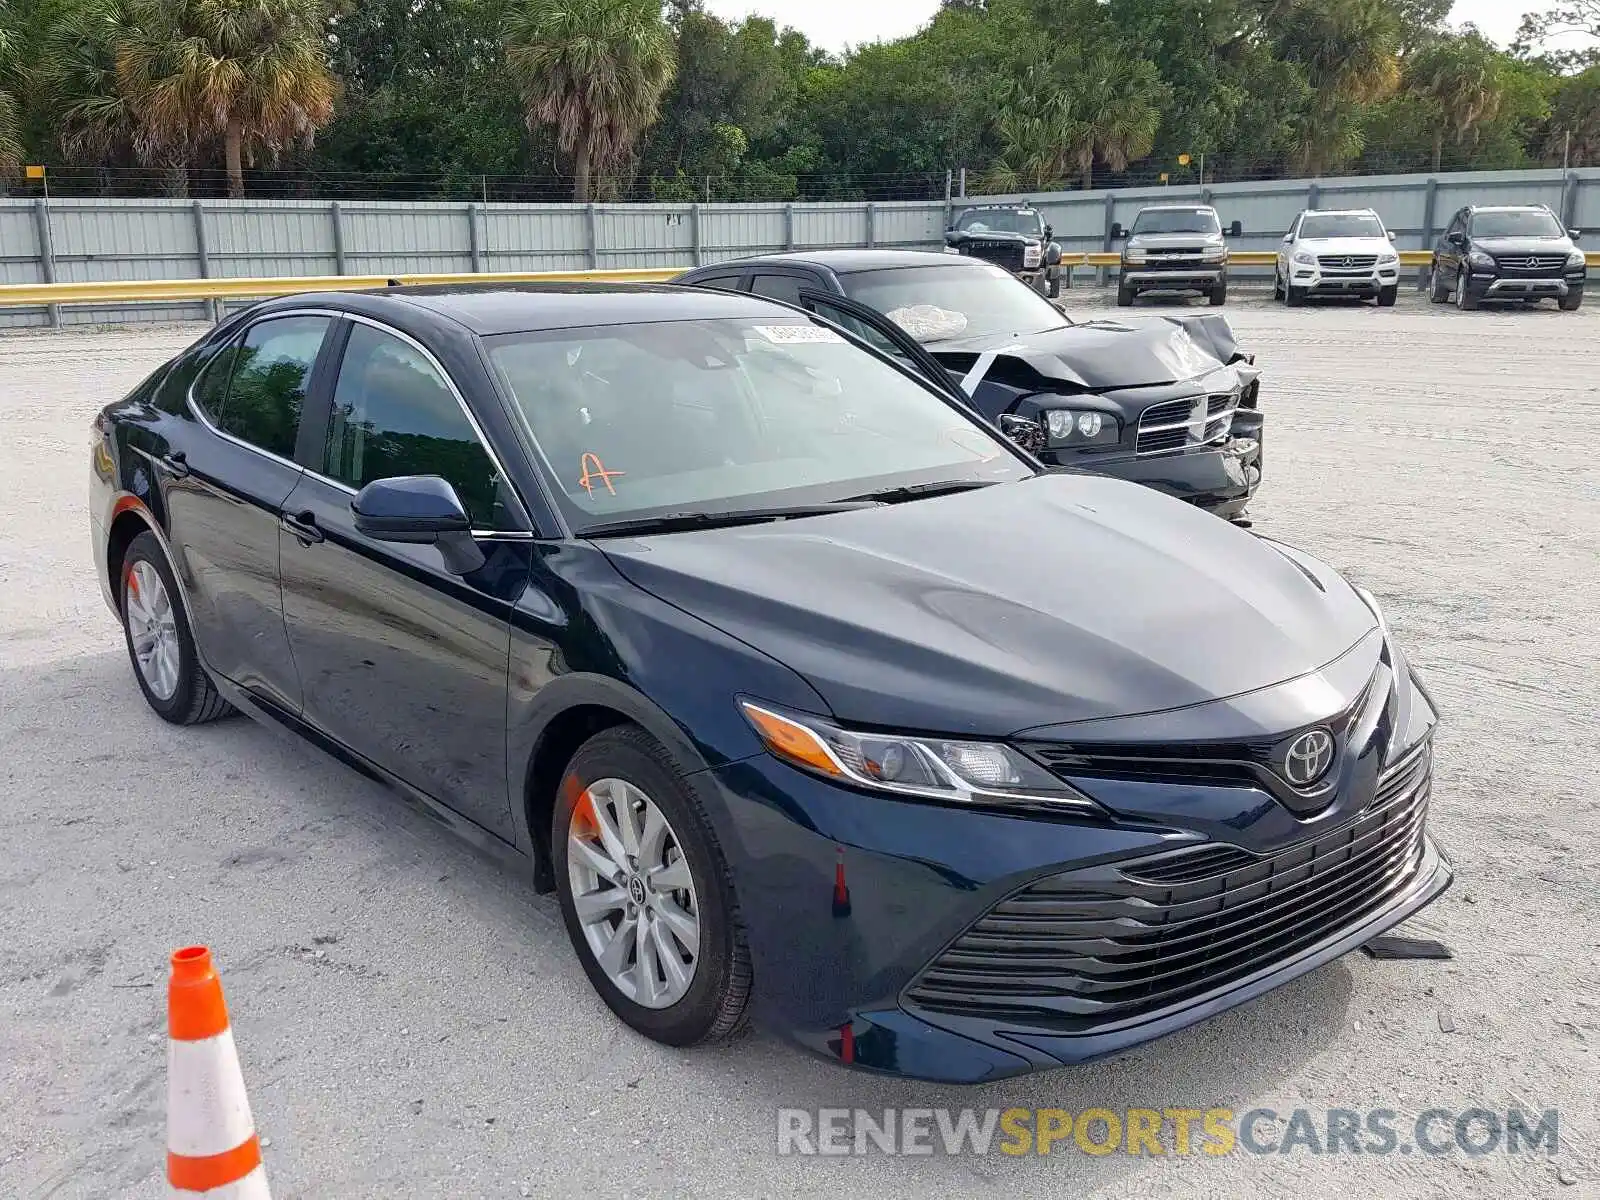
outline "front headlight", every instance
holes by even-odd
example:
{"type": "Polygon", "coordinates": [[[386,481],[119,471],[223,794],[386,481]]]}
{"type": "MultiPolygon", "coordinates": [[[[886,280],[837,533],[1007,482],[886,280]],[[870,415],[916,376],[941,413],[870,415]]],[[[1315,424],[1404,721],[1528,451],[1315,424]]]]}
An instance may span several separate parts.
{"type": "Polygon", "coordinates": [[[1583,251],[1579,250],[1571,253],[1567,261],[1567,268],[1572,269],[1581,268],[1586,266],[1586,256],[1583,251]]]}
{"type": "Polygon", "coordinates": [[[1115,444],[1121,440],[1121,422],[1114,416],[1095,411],[1055,409],[1044,413],[1046,431],[1051,444],[1064,444],[1070,441],[1082,444],[1115,444]]]}
{"type": "Polygon", "coordinates": [[[1468,257],[1469,264],[1475,268],[1490,270],[1495,268],[1495,260],[1485,252],[1477,250],[1472,250],[1468,257]]]}
{"type": "Polygon", "coordinates": [[[1102,812],[1101,807],[1016,751],[1001,743],[853,732],[815,716],[781,712],[742,698],[739,706],[769,752],[793,766],[841,784],[916,798],[966,804],[1015,804],[1058,807],[1086,812],[1102,812]]]}
{"type": "Polygon", "coordinates": [[[1387,252],[1380,255],[1378,261],[1381,266],[1392,266],[1399,264],[1399,257],[1397,253],[1387,252]]]}
{"type": "Polygon", "coordinates": [[[1024,249],[1024,266],[1033,267],[1040,265],[1043,254],[1043,247],[1041,243],[1033,242],[1027,242],[1024,249]]]}
{"type": "Polygon", "coordinates": [[[1202,257],[1203,262],[1212,264],[1225,262],[1228,257],[1228,251],[1226,247],[1209,247],[1203,250],[1202,257]]]}
{"type": "Polygon", "coordinates": [[[1307,251],[1297,251],[1293,256],[1293,260],[1296,264],[1303,265],[1315,265],[1316,261],[1316,256],[1307,251]]]}
{"type": "Polygon", "coordinates": [[[1143,264],[1147,261],[1148,255],[1147,251],[1143,249],[1136,249],[1131,247],[1124,250],[1122,256],[1123,262],[1127,264],[1138,265],[1143,264]]]}

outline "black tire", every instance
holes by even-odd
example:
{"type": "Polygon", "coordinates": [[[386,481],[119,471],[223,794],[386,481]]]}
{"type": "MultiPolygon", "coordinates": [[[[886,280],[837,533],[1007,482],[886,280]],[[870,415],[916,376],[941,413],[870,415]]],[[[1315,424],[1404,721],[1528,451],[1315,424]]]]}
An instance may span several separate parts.
{"type": "Polygon", "coordinates": [[[1130,285],[1119,285],[1117,299],[1117,303],[1119,307],[1131,307],[1136,297],[1136,293],[1130,285]]]}
{"type": "Polygon", "coordinates": [[[1450,300],[1450,287],[1442,282],[1440,270],[1436,261],[1430,270],[1430,302],[1434,304],[1444,304],[1450,300]]]}
{"type": "Polygon", "coordinates": [[[1290,285],[1286,287],[1285,302],[1288,307],[1299,307],[1305,305],[1307,298],[1307,291],[1303,288],[1297,288],[1290,285]]]}
{"type": "Polygon", "coordinates": [[[116,591],[131,666],[139,687],[151,709],[164,720],[177,725],[193,725],[215,721],[235,711],[218,692],[200,662],[180,591],[162,544],[155,534],[147,531],[137,536],[127,549],[116,591]],[[153,690],[139,664],[135,646],[135,636],[129,621],[129,589],[135,565],[146,562],[159,576],[170,603],[176,635],[179,660],[176,686],[171,696],[164,699],[153,690]]]}
{"type": "Polygon", "coordinates": [[[1566,297],[1559,299],[1559,306],[1562,311],[1570,312],[1577,311],[1582,307],[1584,293],[1582,289],[1573,289],[1566,297]]]}
{"type": "Polygon", "coordinates": [[[1456,282],[1454,286],[1454,299],[1456,307],[1461,311],[1476,311],[1480,305],[1480,300],[1472,295],[1468,283],[1468,272],[1463,268],[1458,270],[1456,282]]]}
{"type": "Polygon", "coordinates": [[[558,897],[569,936],[590,983],[612,1011],[635,1030],[658,1042],[681,1047],[730,1038],[744,1028],[752,982],[751,963],[734,888],[724,854],[700,801],[682,780],[674,763],[660,744],[635,725],[622,725],[603,731],[582,745],[569,763],[554,805],[551,833],[552,863],[558,897]],[[575,910],[568,858],[568,832],[574,806],[591,784],[603,779],[620,779],[642,790],[666,817],[693,879],[700,932],[695,974],[682,998],[667,1008],[650,1008],[633,1001],[606,974],[587,941],[575,910]]]}
{"type": "Polygon", "coordinates": [[[1209,291],[1208,296],[1209,305],[1213,307],[1222,306],[1226,304],[1227,296],[1227,285],[1224,283],[1218,285],[1209,291]]]}
{"type": "Polygon", "coordinates": [[[1052,271],[1047,274],[1047,283],[1046,294],[1048,299],[1055,299],[1059,298],[1061,287],[1060,276],[1058,271],[1052,271]]]}
{"type": "Polygon", "coordinates": [[[1280,300],[1284,298],[1284,286],[1281,272],[1275,267],[1272,297],[1274,301],[1280,300]]]}
{"type": "Polygon", "coordinates": [[[1380,289],[1376,298],[1378,307],[1392,308],[1397,304],[1398,286],[1380,289]]]}

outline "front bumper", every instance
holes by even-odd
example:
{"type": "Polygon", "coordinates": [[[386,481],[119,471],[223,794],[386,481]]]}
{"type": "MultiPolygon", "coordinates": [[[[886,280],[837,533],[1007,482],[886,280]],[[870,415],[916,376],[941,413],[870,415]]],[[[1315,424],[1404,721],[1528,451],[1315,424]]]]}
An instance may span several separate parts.
{"type": "Polygon", "coordinates": [[[1468,291],[1475,299],[1488,300],[1564,299],[1575,291],[1580,292],[1585,288],[1586,272],[1576,272],[1555,276],[1528,277],[1524,276],[1501,276],[1494,273],[1474,271],[1468,278],[1468,291]]]}
{"type": "MultiPolygon", "coordinates": [[[[1219,445],[1199,446],[1167,454],[1140,455],[1107,460],[1091,456],[1062,455],[1046,450],[1044,460],[1142,484],[1225,518],[1241,514],[1259,487],[1264,470],[1263,425],[1258,419],[1247,424],[1251,435],[1242,437],[1243,429],[1219,445]]],[[[1249,410],[1239,410],[1235,427],[1246,427],[1249,410]]]]}
{"type": "Polygon", "coordinates": [[[1342,295],[1374,298],[1382,291],[1399,289],[1399,263],[1382,265],[1365,272],[1326,271],[1317,265],[1291,264],[1291,286],[1314,295],[1342,295]]]}
{"type": "Polygon", "coordinates": [[[1227,270],[1225,264],[1187,266],[1180,268],[1154,269],[1141,269],[1124,265],[1120,277],[1121,283],[1139,293],[1162,291],[1209,291],[1226,283],[1227,270]]]}
{"type": "MultiPolygon", "coordinates": [[[[1449,863],[1419,828],[1415,862],[1377,905],[1242,978],[1142,1018],[1064,1033],[1052,1024],[930,1010],[911,996],[918,979],[961,935],[1008,898],[1065,870],[1101,869],[1195,842],[1195,833],[1140,822],[1073,817],[1051,820],[866,797],[832,787],[764,755],[693,776],[707,802],[726,813],[727,846],[752,957],[756,1019],[825,1057],[864,1069],[939,1082],[976,1083],[1071,1064],[1126,1050],[1237,1006],[1340,956],[1407,918],[1439,896],[1453,880],[1449,863]]],[[[1210,797],[1239,809],[1220,824],[1252,852],[1279,852],[1311,837],[1296,822],[1262,817],[1259,792],[1220,787],[1210,797]]]]}

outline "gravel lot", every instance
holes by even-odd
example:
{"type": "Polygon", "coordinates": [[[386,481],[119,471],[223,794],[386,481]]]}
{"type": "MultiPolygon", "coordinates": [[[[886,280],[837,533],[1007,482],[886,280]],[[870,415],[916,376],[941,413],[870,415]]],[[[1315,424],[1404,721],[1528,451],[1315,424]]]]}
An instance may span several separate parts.
{"type": "Polygon", "coordinates": [[[162,1196],[165,955],[177,945],[202,940],[218,955],[275,1195],[282,1197],[630,1195],[890,1197],[1120,1195],[1600,1196],[1600,951],[1600,812],[1592,767],[1600,756],[1600,482],[1593,431],[1600,426],[1600,303],[1579,314],[1434,310],[1407,292],[1399,308],[1279,308],[1248,299],[1227,310],[1266,370],[1268,482],[1255,507],[1259,530],[1309,548],[1375,591],[1445,709],[1431,826],[1456,861],[1458,886],[1407,931],[1446,939],[1458,956],[1450,963],[1378,962],[1354,954],[1240,1010],[1118,1060],[978,1089],[933,1088],[849,1074],[758,1033],[711,1051],[673,1052],[631,1034],[596,999],[570,950],[554,904],[355,774],[246,720],[175,730],[147,712],[89,568],[84,500],[89,416],[202,331],[196,326],[0,337],[0,675],[0,772],[7,796],[0,822],[0,1197],[162,1196]],[[775,1109],[891,1106],[1227,1107],[1560,1110],[1560,1155],[1090,1157],[1061,1146],[1051,1157],[782,1159],[775,1154],[775,1109]]]}

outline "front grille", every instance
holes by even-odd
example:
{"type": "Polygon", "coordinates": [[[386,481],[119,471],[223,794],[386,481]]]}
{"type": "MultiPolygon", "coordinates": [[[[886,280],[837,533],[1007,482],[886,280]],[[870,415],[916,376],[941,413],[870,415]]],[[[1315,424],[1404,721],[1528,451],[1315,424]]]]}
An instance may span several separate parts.
{"type": "Polygon", "coordinates": [[[1144,1017],[1176,1007],[1293,958],[1382,910],[1413,882],[1423,853],[1423,832],[1431,784],[1431,751],[1425,743],[1383,774],[1374,801],[1361,816],[1335,829],[1267,856],[1215,844],[1047,877],[999,903],[951,944],[907,987],[906,1000],[926,1010],[1071,1033],[1144,1017]]]}
{"type": "Polygon", "coordinates": [[[1148,252],[1145,262],[1139,265],[1139,269],[1151,271],[1189,271],[1202,266],[1217,266],[1221,264],[1204,264],[1202,248],[1194,248],[1174,248],[1148,252]]]}
{"type": "Polygon", "coordinates": [[[1020,271],[1023,267],[1025,248],[1021,243],[1001,240],[969,240],[964,247],[964,251],[968,256],[977,257],[1013,271],[1020,271]]]}
{"type": "Polygon", "coordinates": [[[1566,254],[1551,256],[1536,255],[1530,256],[1508,256],[1497,259],[1497,266],[1503,274],[1518,275],[1563,274],[1568,256],[1566,254]]]}
{"type": "Polygon", "coordinates": [[[1231,433],[1232,420],[1239,403],[1236,393],[1218,393],[1162,402],[1148,407],[1140,416],[1136,447],[1139,454],[1152,454],[1184,449],[1189,446],[1208,444],[1231,433]]]}
{"type": "Polygon", "coordinates": [[[1368,273],[1377,265],[1377,255],[1334,255],[1318,256],[1319,267],[1323,273],[1337,272],[1368,273]]]}

